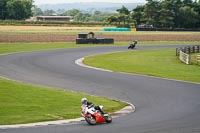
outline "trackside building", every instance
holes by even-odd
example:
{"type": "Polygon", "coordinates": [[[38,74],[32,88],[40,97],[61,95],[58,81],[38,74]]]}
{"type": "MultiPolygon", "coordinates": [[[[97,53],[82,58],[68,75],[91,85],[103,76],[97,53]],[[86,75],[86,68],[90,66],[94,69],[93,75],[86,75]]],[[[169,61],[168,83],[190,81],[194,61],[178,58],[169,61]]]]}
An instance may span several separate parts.
{"type": "Polygon", "coordinates": [[[37,21],[63,21],[68,22],[73,21],[73,17],[71,16],[38,16],[36,17],[37,21]]]}

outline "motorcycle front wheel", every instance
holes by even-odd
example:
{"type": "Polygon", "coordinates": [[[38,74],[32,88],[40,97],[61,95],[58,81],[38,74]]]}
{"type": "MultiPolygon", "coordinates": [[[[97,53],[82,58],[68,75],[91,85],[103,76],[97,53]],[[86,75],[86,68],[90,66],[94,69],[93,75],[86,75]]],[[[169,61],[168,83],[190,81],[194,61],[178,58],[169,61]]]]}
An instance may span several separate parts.
{"type": "Polygon", "coordinates": [[[107,123],[111,123],[112,121],[112,117],[109,115],[104,117],[107,123]]]}
{"type": "Polygon", "coordinates": [[[86,122],[90,125],[95,125],[96,123],[96,121],[94,117],[85,117],[86,122]]]}

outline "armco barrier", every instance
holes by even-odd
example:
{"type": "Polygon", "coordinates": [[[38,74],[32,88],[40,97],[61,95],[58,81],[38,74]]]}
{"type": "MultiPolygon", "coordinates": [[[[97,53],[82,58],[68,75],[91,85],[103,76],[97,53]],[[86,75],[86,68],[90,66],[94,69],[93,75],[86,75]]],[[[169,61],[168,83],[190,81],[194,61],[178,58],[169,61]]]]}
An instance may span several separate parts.
{"type": "MultiPolygon", "coordinates": [[[[186,64],[191,64],[190,54],[193,53],[200,53],[200,45],[192,45],[194,46],[189,46],[178,48],[176,48],[176,56],[179,56],[179,59],[186,64]]],[[[198,62],[198,59],[197,60],[198,62]]]]}
{"type": "Polygon", "coordinates": [[[131,28],[103,28],[103,31],[111,31],[114,32],[112,31],[116,32],[127,31],[131,31],[131,28]]]}
{"type": "Polygon", "coordinates": [[[180,51],[181,51],[188,54],[195,53],[200,53],[200,45],[195,45],[191,46],[187,46],[178,48],[176,48],[176,56],[179,56],[180,51]]]}
{"type": "Polygon", "coordinates": [[[149,27],[145,28],[146,27],[143,28],[137,27],[137,31],[188,31],[199,32],[200,30],[200,28],[173,28],[175,29],[169,28],[147,28],[149,27]]]}

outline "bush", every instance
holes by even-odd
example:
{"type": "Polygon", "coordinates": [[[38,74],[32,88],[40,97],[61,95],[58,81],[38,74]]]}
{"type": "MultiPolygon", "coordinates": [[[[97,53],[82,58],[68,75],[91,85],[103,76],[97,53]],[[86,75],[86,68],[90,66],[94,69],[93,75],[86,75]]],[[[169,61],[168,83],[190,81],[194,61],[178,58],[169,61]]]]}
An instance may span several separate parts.
{"type": "Polygon", "coordinates": [[[81,26],[103,26],[107,25],[106,23],[98,22],[72,22],[56,21],[33,21],[17,20],[0,20],[0,25],[19,25],[34,26],[67,26],[65,25],[69,26],[68,25],[74,26],[72,25],[78,26],[76,25],[81,26]]]}

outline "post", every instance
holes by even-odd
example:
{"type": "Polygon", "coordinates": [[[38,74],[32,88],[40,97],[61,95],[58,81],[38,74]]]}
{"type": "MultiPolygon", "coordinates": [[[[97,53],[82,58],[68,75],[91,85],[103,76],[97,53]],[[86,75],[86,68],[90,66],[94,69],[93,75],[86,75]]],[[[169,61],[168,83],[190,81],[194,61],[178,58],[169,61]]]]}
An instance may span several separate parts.
{"type": "Polygon", "coordinates": [[[197,54],[196,59],[197,60],[197,64],[200,64],[200,54],[197,54]]]}
{"type": "Polygon", "coordinates": [[[200,54],[200,45],[198,45],[198,51],[200,54]]]}

